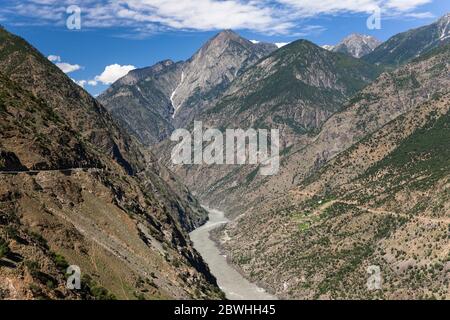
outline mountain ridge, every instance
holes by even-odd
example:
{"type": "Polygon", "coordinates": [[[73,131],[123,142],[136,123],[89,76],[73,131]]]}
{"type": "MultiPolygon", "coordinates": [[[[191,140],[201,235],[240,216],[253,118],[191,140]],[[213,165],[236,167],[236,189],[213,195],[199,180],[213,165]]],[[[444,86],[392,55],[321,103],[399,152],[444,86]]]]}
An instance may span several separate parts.
{"type": "Polygon", "coordinates": [[[395,35],[379,46],[371,53],[362,58],[367,62],[377,64],[382,64],[393,67],[397,67],[404,64],[425,53],[437,47],[445,45],[450,42],[450,14],[448,13],[435,22],[429,25],[417,28],[395,35]]]}

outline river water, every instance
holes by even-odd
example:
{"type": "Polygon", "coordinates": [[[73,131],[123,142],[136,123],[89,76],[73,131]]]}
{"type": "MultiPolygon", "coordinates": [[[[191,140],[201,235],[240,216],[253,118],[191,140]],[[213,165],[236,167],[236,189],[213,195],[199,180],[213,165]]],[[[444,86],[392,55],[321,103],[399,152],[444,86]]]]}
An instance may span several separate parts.
{"type": "Polygon", "coordinates": [[[222,255],[215,242],[210,239],[210,232],[221,225],[228,223],[229,221],[221,211],[206,208],[209,213],[209,221],[203,226],[197,229],[190,234],[192,240],[195,248],[202,256],[205,261],[209,266],[212,273],[217,279],[219,286],[226,295],[227,299],[232,300],[272,300],[276,298],[268,293],[263,289],[245,279],[240,273],[227,263],[226,257],[222,255]]]}

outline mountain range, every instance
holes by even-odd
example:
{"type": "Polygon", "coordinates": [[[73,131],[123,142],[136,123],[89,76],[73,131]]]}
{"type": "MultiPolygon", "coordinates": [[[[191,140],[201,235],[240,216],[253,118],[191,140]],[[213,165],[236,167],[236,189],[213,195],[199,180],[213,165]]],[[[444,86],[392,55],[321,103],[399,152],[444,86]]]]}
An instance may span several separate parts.
{"type": "MultiPolygon", "coordinates": [[[[285,47],[278,50],[276,45],[267,43],[254,43],[241,37],[231,30],[221,32],[209,41],[190,58],[184,62],[162,61],[151,67],[135,70],[116,82],[97,99],[112,113],[116,120],[142,143],[149,146],[165,140],[175,129],[188,126],[194,118],[201,118],[213,110],[217,110],[230,94],[230,90],[243,89],[249,73],[258,71],[256,64],[263,58],[269,64],[269,54],[286,51],[285,47]],[[152,122],[153,126],[147,126],[148,122],[152,122]]],[[[399,65],[448,41],[449,23],[449,16],[445,15],[435,23],[397,35],[383,43],[371,36],[356,34],[351,34],[335,46],[324,46],[326,50],[360,59],[360,65],[366,62],[369,68],[385,68],[399,65]]],[[[298,121],[290,112],[286,112],[285,116],[291,124],[290,130],[305,130],[305,126],[311,126],[311,121],[316,121],[316,125],[320,125],[321,121],[327,117],[326,113],[312,117],[308,113],[300,115],[309,119],[298,121]]],[[[377,74],[373,70],[371,75],[360,81],[353,81],[361,86],[372,80],[377,74]]],[[[335,112],[342,101],[335,101],[333,97],[326,102],[333,105],[331,112],[335,112]]],[[[330,95],[336,94],[335,89],[325,87],[330,95]]],[[[285,87],[290,95],[295,91],[285,87]]],[[[326,64],[321,64],[320,69],[326,69],[326,64]]],[[[321,98],[312,97],[316,102],[321,98]]],[[[292,83],[289,79],[279,79],[292,83]]],[[[279,114],[270,118],[279,118],[279,114]]],[[[285,123],[287,119],[279,119],[285,123]]],[[[256,80],[250,77],[250,81],[256,80]]],[[[271,90],[266,90],[266,94],[271,90]]]]}
{"type": "Polygon", "coordinates": [[[24,40],[0,29],[0,179],[0,298],[146,299],[170,298],[187,299],[220,299],[224,297],[206,263],[195,250],[187,234],[207,221],[207,213],[199,203],[223,210],[232,221],[213,232],[212,237],[236,269],[278,297],[288,299],[449,299],[448,280],[449,261],[448,228],[450,221],[450,117],[450,75],[449,13],[433,24],[393,36],[383,43],[367,36],[353,34],[334,47],[323,48],[303,39],[281,47],[248,41],[229,29],[219,33],[186,61],[165,60],[149,67],[135,70],[113,84],[96,101],[24,40]],[[279,128],[281,143],[281,171],[273,176],[258,176],[258,165],[174,165],[171,160],[172,143],[168,138],[177,127],[192,130],[195,119],[212,128],[279,128]],[[64,269],[75,262],[86,274],[84,290],[74,293],[64,288],[64,269]],[[383,279],[383,290],[367,291],[367,269],[373,265],[381,268],[383,279]]]}

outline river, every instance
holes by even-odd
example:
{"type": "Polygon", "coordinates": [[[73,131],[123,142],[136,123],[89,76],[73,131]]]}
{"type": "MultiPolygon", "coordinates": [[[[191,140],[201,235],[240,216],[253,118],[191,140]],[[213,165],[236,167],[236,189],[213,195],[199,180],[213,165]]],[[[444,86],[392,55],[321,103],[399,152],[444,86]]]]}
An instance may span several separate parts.
{"type": "Polygon", "coordinates": [[[222,255],[215,242],[210,239],[210,232],[214,229],[221,225],[228,223],[229,221],[221,211],[206,208],[209,213],[209,220],[206,224],[192,232],[190,236],[194,244],[195,249],[199,252],[209,267],[212,273],[217,279],[218,285],[226,295],[227,299],[232,300],[272,300],[277,298],[268,293],[263,289],[245,279],[239,272],[227,263],[226,257],[222,255]]]}

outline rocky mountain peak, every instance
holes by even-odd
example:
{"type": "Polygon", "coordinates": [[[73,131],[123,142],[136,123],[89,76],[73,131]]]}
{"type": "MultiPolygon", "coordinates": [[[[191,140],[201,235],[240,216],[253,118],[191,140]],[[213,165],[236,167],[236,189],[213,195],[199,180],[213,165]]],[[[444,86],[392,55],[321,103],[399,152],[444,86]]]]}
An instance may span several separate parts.
{"type": "Polygon", "coordinates": [[[253,43],[231,30],[224,30],[215,35],[196,52],[188,61],[174,62],[170,60],[164,60],[150,67],[134,70],[111,86],[99,99],[116,118],[145,144],[155,144],[168,136],[174,128],[184,126],[206,105],[210,103],[226,90],[234,79],[260,59],[278,49],[275,44],[261,42],[253,43]],[[147,125],[152,122],[152,126],[147,125]]]}
{"type": "Polygon", "coordinates": [[[222,40],[232,39],[234,40],[238,39],[242,39],[240,35],[233,31],[234,30],[226,29],[228,30],[224,30],[218,33],[213,39],[222,40]]]}
{"type": "Polygon", "coordinates": [[[191,110],[196,109],[200,109],[203,104],[215,97],[221,92],[244,70],[256,62],[261,58],[276,50],[276,46],[255,44],[231,30],[225,30],[220,32],[210,40],[185,63],[176,88],[171,94],[171,99],[174,111],[174,119],[182,123],[186,123],[194,115],[190,111],[183,114],[179,112],[185,106],[189,105],[191,110]]]}
{"type": "Polygon", "coordinates": [[[353,33],[343,39],[342,43],[347,43],[353,41],[371,42],[375,42],[379,43],[381,41],[378,41],[375,37],[367,35],[357,33],[353,33]]]}
{"type": "Polygon", "coordinates": [[[158,73],[171,66],[175,64],[175,62],[171,60],[165,60],[158,62],[152,66],[140,69],[137,69],[130,71],[129,75],[138,74],[145,72],[158,73]]]}
{"type": "Polygon", "coordinates": [[[159,62],[152,66],[144,68],[136,69],[131,71],[112,85],[113,87],[117,86],[126,85],[133,85],[146,78],[152,75],[158,74],[165,71],[166,69],[175,65],[175,62],[171,60],[164,60],[159,62]]]}
{"type": "Polygon", "coordinates": [[[207,54],[213,52],[222,52],[228,49],[237,43],[241,45],[246,49],[250,50],[250,49],[255,45],[235,32],[231,30],[223,30],[216,35],[203,45],[201,49],[197,52],[196,56],[197,55],[207,54]]]}
{"type": "Polygon", "coordinates": [[[259,57],[263,57],[278,49],[277,45],[272,43],[255,41],[251,41],[247,39],[242,37],[237,33],[232,30],[228,29],[220,32],[206,43],[199,52],[205,52],[210,50],[219,51],[232,50],[236,50],[236,43],[240,48],[237,50],[241,50],[243,49],[248,52],[255,54],[259,57]]]}
{"type": "Polygon", "coordinates": [[[157,63],[153,66],[153,69],[156,71],[160,70],[166,67],[173,65],[175,62],[169,59],[165,60],[164,60],[157,63]]]}
{"type": "Polygon", "coordinates": [[[359,58],[370,53],[382,43],[380,41],[372,36],[354,33],[345,38],[336,46],[332,50],[336,52],[346,53],[354,57],[359,58]]]}

